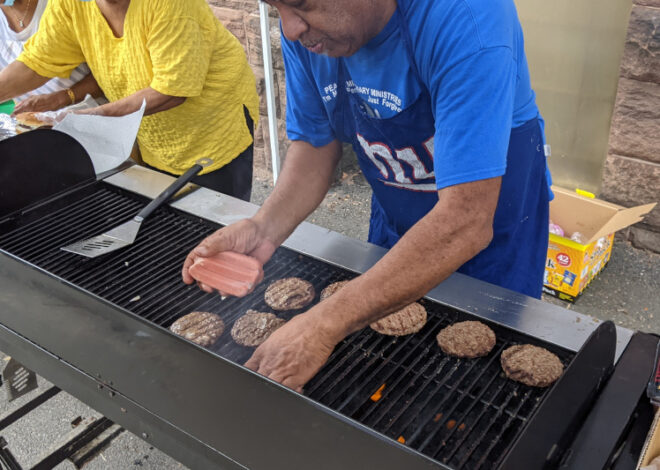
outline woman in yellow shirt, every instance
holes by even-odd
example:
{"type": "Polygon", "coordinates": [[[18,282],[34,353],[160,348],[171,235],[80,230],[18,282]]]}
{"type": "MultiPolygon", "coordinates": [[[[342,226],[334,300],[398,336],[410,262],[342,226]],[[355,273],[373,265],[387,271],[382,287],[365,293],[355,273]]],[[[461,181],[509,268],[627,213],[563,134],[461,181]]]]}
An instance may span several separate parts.
{"type": "Polygon", "coordinates": [[[183,174],[198,158],[207,157],[214,161],[194,182],[248,200],[251,188],[253,135],[252,122],[258,118],[258,99],[254,77],[239,41],[221,25],[204,0],[50,0],[37,33],[27,42],[23,53],[0,73],[0,103],[36,88],[52,77],[67,77],[82,61],[87,63],[109,103],[86,112],[110,116],[121,116],[138,110],[145,98],[147,105],[138,138],[142,159],[149,166],[174,175],[183,174]]]}

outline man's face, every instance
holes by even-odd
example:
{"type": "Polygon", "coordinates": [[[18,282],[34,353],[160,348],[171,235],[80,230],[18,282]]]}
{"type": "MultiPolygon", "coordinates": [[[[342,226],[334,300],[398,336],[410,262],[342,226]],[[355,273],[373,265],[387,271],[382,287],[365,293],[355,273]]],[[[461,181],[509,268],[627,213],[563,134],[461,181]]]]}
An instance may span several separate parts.
{"type": "Polygon", "coordinates": [[[278,10],[282,23],[282,29],[286,38],[292,41],[298,41],[311,52],[336,57],[352,55],[378,33],[385,26],[396,6],[396,0],[263,0],[278,10]]]}

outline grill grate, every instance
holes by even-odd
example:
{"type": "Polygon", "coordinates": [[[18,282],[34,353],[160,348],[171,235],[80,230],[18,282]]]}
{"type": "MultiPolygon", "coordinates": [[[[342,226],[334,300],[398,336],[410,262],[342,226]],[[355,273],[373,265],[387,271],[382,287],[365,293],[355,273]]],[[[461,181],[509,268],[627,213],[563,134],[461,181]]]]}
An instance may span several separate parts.
{"type": "MultiPolygon", "coordinates": [[[[367,328],[350,336],[338,346],[325,366],[306,387],[305,395],[455,469],[489,469],[497,466],[548,391],[532,388],[506,380],[498,363],[501,351],[511,345],[522,342],[538,344],[555,352],[566,366],[572,357],[571,353],[496,325],[490,325],[497,334],[497,344],[489,356],[473,360],[450,358],[442,353],[434,338],[442,328],[458,320],[473,319],[468,315],[423,299],[430,318],[427,324],[418,334],[396,338],[383,336],[367,328]]],[[[178,317],[195,310],[219,313],[227,325],[226,332],[210,349],[228,359],[244,364],[254,349],[235,345],[228,333],[233,322],[250,308],[260,311],[271,311],[262,298],[266,288],[273,280],[296,275],[312,282],[318,292],[331,282],[352,278],[355,274],[283,248],[279,249],[264,269],[266,278],[251,295],[241,299],[220,297],[183,284],[180,279],[180,269],[186,254],[203,238],[218,227],[165,206],[144,222],[136,242],[131,246],[104,257],[89,259],[61,251],[60,247],[91,236],[131,218],[144,204],[144,199],[100,182],[86,196],[42,207],[22,218],[0,224],[0,248],[154,323],[167,327],[178,317]]],[[[301,311],[276,312],[287,320],[301,311]]]]}

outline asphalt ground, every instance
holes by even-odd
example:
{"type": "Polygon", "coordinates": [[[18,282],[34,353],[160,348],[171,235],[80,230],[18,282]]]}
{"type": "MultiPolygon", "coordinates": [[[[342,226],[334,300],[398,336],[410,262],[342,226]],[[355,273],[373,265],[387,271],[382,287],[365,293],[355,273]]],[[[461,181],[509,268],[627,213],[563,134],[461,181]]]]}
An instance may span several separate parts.
{"type": "MultiPolygon", "coordinates": [[[[636,249],[626,242],[617,238],[614,244],[611,260],[575,303],[569,303],[544,295],[544,300],[603,320],[610,319],[623,327],[650,332],[660,333],[660,255],[636,249]]],[[[72,422],[77,418],[101,417],[98,413],[64,392],[59,394],[18,422],[0,432],[9,444],[9,448],[24,468],[28,468],[57,440],[72,429],[72,422]]],[[[362,241],[367,239],[371,190],[353,161],[343,161],[337,174],[336,182],[318,209],[308,217],[308,221],[362,241]]],[[[156,469],[165,470],[186,468],[138,437],[128,432],[123,432],[84,467],[90,470],[156,469]]],[[[261,205],[272,189],[272,181],[270,173],[256,168],[254,178],[252,202],[261,205]]],[[[0,414],[16,409],[39,392],[34,390],[28,395],[12,402],[0,399],[0,414]]],[[[71,470],[75,468],[69,461],[56,466],[57,470],[71,470]]],[[[51,384],[39,377],[39,391],[47,389],[51,384]]]]}

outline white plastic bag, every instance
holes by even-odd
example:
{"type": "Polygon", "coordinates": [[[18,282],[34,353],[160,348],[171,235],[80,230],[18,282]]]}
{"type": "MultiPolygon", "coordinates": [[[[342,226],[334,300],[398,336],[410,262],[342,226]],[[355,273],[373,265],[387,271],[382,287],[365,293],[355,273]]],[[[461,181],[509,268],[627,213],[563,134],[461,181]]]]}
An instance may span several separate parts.
{"type": "Polygon", "coordinates": [[[55,111],[47,111],[34,114],[36,118],[48,123],[52,126],[62,121],[67,114],[73,111],[93,108],[99,106],[95,99],[91,95],[87,94],[85,98],[80,102],[55,111]]]}
{"type": "Polygon", "coordinates": [[[660,456],[655,458],[648,465],[640,468],[640,470],[660,470],[660,456]]]}

